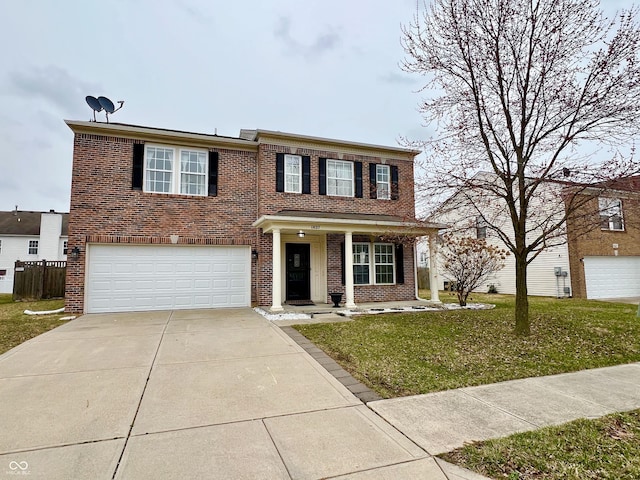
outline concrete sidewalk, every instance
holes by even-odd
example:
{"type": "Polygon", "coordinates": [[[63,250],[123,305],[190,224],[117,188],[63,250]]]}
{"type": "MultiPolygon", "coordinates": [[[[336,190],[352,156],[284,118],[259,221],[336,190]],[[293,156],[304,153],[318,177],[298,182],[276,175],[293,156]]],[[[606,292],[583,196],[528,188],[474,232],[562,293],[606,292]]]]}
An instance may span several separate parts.
{"type": "Polygon", "coordinates": [[[625,411],[640,408],[640,363],[630,364],[582,371],[573,373],[525,379],[422,395],[370,402],[368,406],[432,455],[443,453],[462,446],[466,442],[476,441],[506,436],[513,433],[537,429],[545,426],[561,424],[580,418],[594,418],[618,411],[625,411]]]}
{"type": "Polygon", "coordinates": [[[447,476],[437,461],[360,402],[356,397],[280,330],[249,309],[87,315],[29,341],[0,357],[0,478],[13,478],[17,475],[50,479],[129,479],[218,478],[222,479],[419,478],[442,480],[465,477],[447,476]]]}
{"type": "Polygon", "coordinates": [[[0,357],[0,479],[21,475],[46,479],[181,479],[185,478],[232,479],[396,479],[469,480],[483,478],[430,456],[460,446],[463,442],[501,436],[546,425],[640,407],[640,363],[549,377],[522,380],[398,399],[371,401],[366,406],[326,369],[339,373],[332,362],[318,361],[275,326],[250,309],[87,315],[20,345],[0,357]]]}

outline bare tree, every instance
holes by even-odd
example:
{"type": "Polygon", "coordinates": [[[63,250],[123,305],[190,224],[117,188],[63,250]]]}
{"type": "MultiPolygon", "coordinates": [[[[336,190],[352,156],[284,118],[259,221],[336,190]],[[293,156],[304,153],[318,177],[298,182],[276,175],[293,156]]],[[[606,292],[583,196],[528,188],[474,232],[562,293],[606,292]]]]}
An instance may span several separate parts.
{"type": "Polygon", "coordinates": [[[504,267],[504,261],[509,252],[494,245],[487,244],[484,239],[477,239],[470,237],[461,237],[450,234],[443,235],[444,243],[441,253],[441,267],[443,272],[451,277],[455,282],[455,288],[460,306],[466,306],[468,295],[483,284],[491,275],[504,267]]]}
{"type": "Polygon", "coordinates": [[[527,291],[527,267],[544,248],[566,241],[565,219],[584,204],[584,195],[579,194],[588,185],[634,174],[640,170],[631,148],[617,150],[638,133],[640,122],[640,34],[636,9],[619,13],[614,19],[605,19],[596,0],[435,0],[402,29],[406,57],[402,69],[426,76],[427,82],[423,90],[432,96],[420,104],[425,120],[438,131],[432,139],[419,143],[428,152],[421,192],[431,199],[450,198],[449,206],[468,209],[467,218],[480,218],[514,255],[516,283],[515,332],[530,334],[527,291]]]}

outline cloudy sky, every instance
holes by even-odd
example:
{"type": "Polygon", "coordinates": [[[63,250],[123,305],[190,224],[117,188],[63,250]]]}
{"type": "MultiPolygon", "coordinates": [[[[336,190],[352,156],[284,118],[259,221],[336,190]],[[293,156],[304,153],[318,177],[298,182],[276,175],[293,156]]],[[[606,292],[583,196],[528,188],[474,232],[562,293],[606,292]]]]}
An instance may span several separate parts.
{"type": "MultiPolygon", "coordinates": [[[[112,116],[111,121],[172,129],[237,136],[241,128],[258,128],[396,146],[400,136],[418,139],[429,136],[417,111],[422,78],[403,73],[398,66],[403,57],[400,26],[411,20],[416,8],[415,0],[272,0],[268,1],[192,0],[1,0],[0,13],[4,23],[0,33],[0,210],[47,210],[68,211],[73,135],[62,119],[89,120],[93,116],[84,99],[86,95],[107,96],[114,101],[125,100],[124,108],[112,116]]],[[[630,5],[630,1],[604,0],[607,10],[630,5]]]]}

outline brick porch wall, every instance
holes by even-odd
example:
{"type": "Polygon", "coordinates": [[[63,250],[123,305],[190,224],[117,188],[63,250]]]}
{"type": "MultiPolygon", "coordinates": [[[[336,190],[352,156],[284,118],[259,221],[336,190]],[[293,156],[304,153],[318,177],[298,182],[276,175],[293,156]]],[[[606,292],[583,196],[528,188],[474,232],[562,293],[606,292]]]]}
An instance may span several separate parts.
{"type": "MultiPolygon", "coordinates": [[[[404,284],[386,285],[354,285],[355,303],[415,300],[415,285],[413,247],[405,245],[403,249],[405,280],[404,284]]],[[[345,292],[345,287],[342,283],[342,271],[341,246],[344,242],[344,235],[332,234],[327,236],[327,273],[328,293],[335,292],[345,292]]],[[[354,236],[353,241],[369,241],[369,237],[354,236]]],[[[329,296],[326,303],[330,303],[329,296]]]]}

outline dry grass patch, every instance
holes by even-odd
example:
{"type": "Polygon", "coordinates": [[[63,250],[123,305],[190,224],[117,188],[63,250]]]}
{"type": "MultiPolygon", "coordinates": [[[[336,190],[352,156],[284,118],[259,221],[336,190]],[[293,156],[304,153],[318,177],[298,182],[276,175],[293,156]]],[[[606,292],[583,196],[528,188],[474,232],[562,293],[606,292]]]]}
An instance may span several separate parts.
{"type": "Polygon", "coordinates": [[[44,311],[55,310],[64,307],[64,300],[59,299],[27,302],[13,302],[11,294],[0,294],[0,354],[5,352],[29,339],[34,337],[65,323],[59,319],[66,314],[36,315],[25,315],[23,310],[44,311]]]}
{"type": "Polygon", "coordinates": [[[640,478],[640,409],[631,412],[614,414],[595,420],[579,420],[558,426],[544,428],[536,431],[517,434],[505,438],[469,444],[460,449],[441,455],[443,459],[495,479],[524,480],[584,480],[588,479],[635,480],[640,478]]]}

